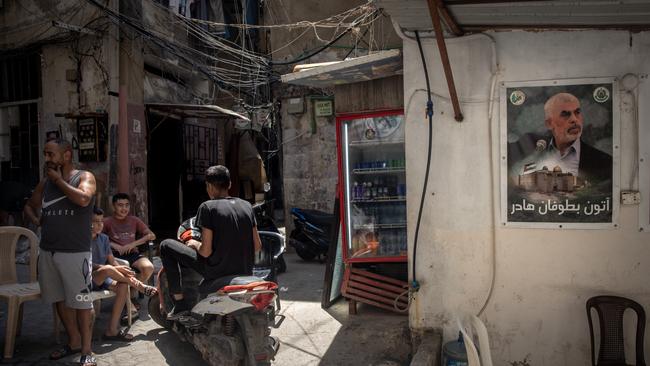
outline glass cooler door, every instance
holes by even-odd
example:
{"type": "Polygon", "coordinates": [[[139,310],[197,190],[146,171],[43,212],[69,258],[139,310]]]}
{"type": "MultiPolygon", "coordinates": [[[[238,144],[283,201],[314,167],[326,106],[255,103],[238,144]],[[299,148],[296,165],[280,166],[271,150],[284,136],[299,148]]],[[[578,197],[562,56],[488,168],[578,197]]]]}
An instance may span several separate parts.
{"type": "Polygon", "coordinates": [[[406,231],[406,189],[404,137],[404,124],[403,111],[344,117],[340,117],[343,180],[346,188],[343,193],[346,238],[347,260],[353,262],[405,261],[407,248],[406,231]]]}

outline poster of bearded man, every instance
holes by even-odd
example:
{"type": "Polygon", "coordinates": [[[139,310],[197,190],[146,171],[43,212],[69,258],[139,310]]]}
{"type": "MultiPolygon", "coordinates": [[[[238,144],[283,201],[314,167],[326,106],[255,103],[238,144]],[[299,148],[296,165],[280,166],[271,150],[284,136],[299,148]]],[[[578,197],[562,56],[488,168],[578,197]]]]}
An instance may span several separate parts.
{"type": "Polygon", "coordinates": [[[582,79],[514,82],[504,82],[501,86],[501,122],[500,127],[501,145],[501,219],[504,226],[554,228],[611,228],[617,225],[619,202],[618,166],[619,158],[619,118],[618,87],[614,78],[582,79]]]}

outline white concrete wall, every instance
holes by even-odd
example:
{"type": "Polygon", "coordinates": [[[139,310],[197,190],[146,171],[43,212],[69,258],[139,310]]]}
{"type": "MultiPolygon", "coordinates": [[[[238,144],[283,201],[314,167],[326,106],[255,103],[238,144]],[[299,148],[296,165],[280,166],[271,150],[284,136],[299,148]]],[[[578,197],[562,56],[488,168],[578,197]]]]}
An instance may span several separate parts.
{"type": "MultiPolygon", "coordinates": [[[[493,51],[491,38],[477,35],[447,41],[451,62],[465,120],[461,123],[455,122],[438,51],[432,38],[424,39],[424,45],[434,97],[435,110],[432,164],[417,252],[417,275],[421,288],[411,309],[410,318],[412,328],[443,327],[446,342],[458,334],[453,315],[463,311],[477,313],[485,302],[490,285],[492,260],[496,260],[496,280],[493,293],[482,316],[488,327],[494,365],[506,365],[528,358],[529,365],[590,365],[590,345],[585,303],[589,297],[602,294],[620,295],[634,299],[650,311],[650,234],[639,232],[638,206],[621,206],[619,228],[611,230],[554,230],[502,228],[499,219],[499,118],[498,84],[496,89],[492,122],[488,117],[493,51]],[[492,257],[493,230],[496,252],[492,257]]],[[[500,68],[496,82],[590,77],[621,76],[627,73],[643,74],[650,72],[650,34],[613,31],[581,31],[577,32],[503,32],[491,34],[500,68]]],[[[426,93],[417,90],[426,88],[419,51],[415,41],[405,40],[404,45],[404,88],[406,117],[410,256],[413,256],[413,240],[426,162],[427,126],[425,115],[426,93]]],[[[629,97],[621,94],[621,189],[627,189],[635,160],[634,110],[629,97]]],[[[650,123],[647,115],[639,115],[640,124],[650,123]]],[[[646,336],[645,351],[650,355],[650,336],[646,336]]],[[[640,88],[649,89],[648,81],[641,83],[640,88]]]]}

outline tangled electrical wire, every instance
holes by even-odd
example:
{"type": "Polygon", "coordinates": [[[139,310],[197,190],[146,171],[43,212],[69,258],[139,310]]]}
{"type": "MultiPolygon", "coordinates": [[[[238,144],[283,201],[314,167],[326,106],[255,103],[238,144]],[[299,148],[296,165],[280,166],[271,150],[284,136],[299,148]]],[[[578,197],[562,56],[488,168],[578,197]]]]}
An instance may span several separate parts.
{"type": "MultiPolygon", "coordinates": [[[[17,23],[4,31],[8,39],[15,39],[15,41],[5,44],[6,48],[0,51],[0,53],[9,54],[13,52],[20,53],[20,49],[27,47],[33,49],[45,44],[56,44],[77,41],[80,37],[79,33],[68,30],[63,31],[54,24],[67,24],[80,14],[87,5],[82,3],[61,4],[51,8],[35,9],[31,9],[29,2],[23,2],[17,1],[16,3],[22,10],[38,20],[31,22],[17,23]],[[7,36],[11,34],[25,34],[25,37],[21,38],[14,36],[7,36]]],[[[85,18],[91,20],[81,26],[81,28],[89,27],[92,23],[96,23],[101,18],[91,14],[85,18]]]]}
{"type": "Polygon", "coordinates": [[[126,26],[154,44],[179,58],[210,79],[222,90],[226,91],[243,105],[248,104],[245,100],[254,101],[259,88],[279,80],[279,75],[273,71],[273,66],[293,64],[307,59],[329,47],[351,31],[366,26],[370,26],[377,17],[377,10],[370,2],[325,19],[313,22],[305,21],[291,24],[259,25],[228,24],[228,26],[244,28],[287,28],[304,27],[308,29],[325,28],[335,28],[333,38],[315,51],[292,60],[275,61],[215,35],[204,25],[227,25],[225,24],[189,18],[154,2],[154,5],[173,15],[172,25],[181,27],[189,37],[197,41],[202,47],[194,47],[184,42],[178,41],[168,35],[146,27],[140,20],[132,18],[108,8],[96,0],[86,0],[101,9],[113,23],[126,26]],[[239,94],[234,96],[231,92],[239,94]]]}

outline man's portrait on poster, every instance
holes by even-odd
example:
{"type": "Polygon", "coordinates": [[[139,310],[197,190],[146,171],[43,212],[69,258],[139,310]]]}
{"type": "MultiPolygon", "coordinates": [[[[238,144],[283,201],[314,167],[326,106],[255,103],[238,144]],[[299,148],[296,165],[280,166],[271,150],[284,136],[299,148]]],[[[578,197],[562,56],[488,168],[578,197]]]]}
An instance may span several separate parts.
{"type": "Polygon", "coordinates": [[[597,223],[611,223],[614,203],[613,190],[613,130],[614,126],[613,103],[613,83],[605,84],[583,84],[506,87],[506,109],[507,179],[507,202],[506,213],[508,222],[597,223]]]}

